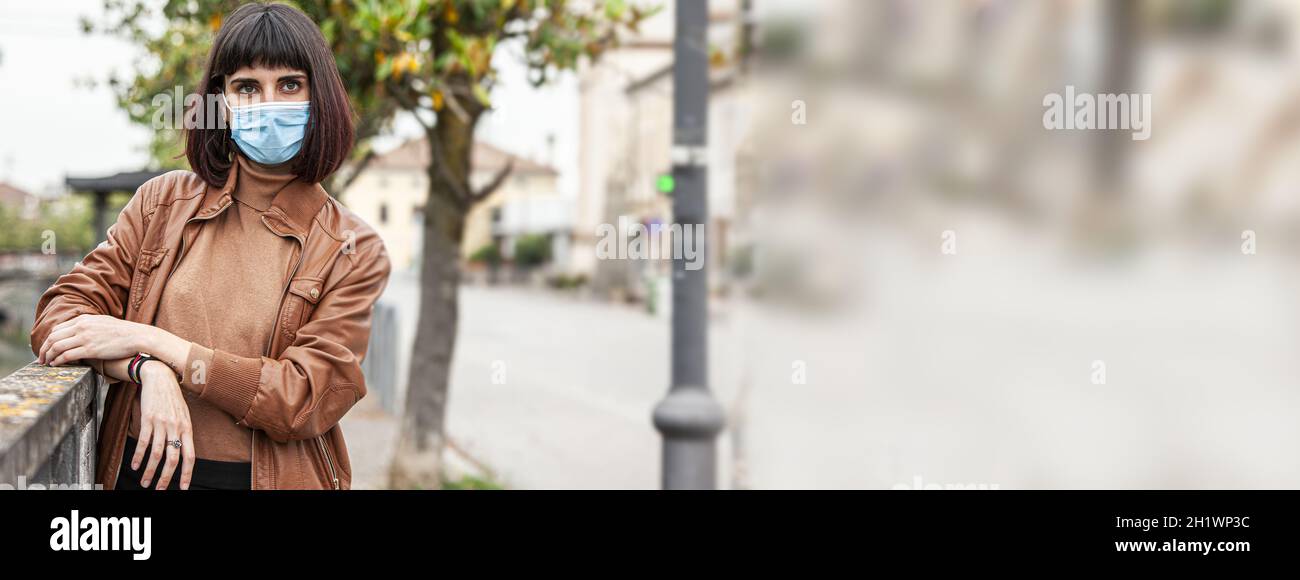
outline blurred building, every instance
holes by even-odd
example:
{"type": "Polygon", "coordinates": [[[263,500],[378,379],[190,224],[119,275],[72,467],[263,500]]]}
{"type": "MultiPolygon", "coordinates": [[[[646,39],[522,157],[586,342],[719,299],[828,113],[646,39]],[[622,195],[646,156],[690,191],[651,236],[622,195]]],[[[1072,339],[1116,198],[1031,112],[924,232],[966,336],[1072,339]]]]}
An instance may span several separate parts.
{"type": "MultiPolygon", "coordinates": [[[[507,164],[513,162],[512,173],[498,190],[471,210],[467,218],[461,258],[468,260],[473,253],[490,244],[496,244],[502,255],[509,259],[516,241],[525,234],[546,236],[551,243],[552,264],[562,268],[568,262],[570,235],[572,224],[572,204],[563,198],[557,188],[557,172],[549,166],[515,156],[481,141],[475,141],[471,185],[478,188],[490,180],[507,164]]],[[[422,245],[423,207],[428,194],[427,166],[430,158],[429,145],[425,139],[412,139],[373,160],[346,192],[344,199],[348,206],[378,231],[387,246],[394,269],[417,268],[422,245]]]]}
{"type": "Polygon", "coordinates": [[[26,191],[4,182],[0,182],[0,204],[24,219],[33,219],[39,211],[40,198],[26,191]]]}
{"type": "MultiPolygon", "coordinates": [[[[668,260],[601,260],[596,256],[597,228],[604,223],[620,227],[620,218],[652,228],[672,223],[672,201],[669,193],[661,190],[660,178],[670,175],[673,127],[673,10],[670,4],[640,27],[638,34],[624,39],[620,45],[580,71],[581,120],[580,135],[579,190],[574,237],[573,270],[589,277],[597,295],[641,293],[648,279],[665,278],[671,266],[668,260]]],[[[728,255],[730,229],[735,215],[737,158],[749,124],[748,89],[736,80],[740,77],[738,57],[741,1],[711,2],[709,49],[712,64],[708,140],[708,183],[709,211],[707,259],[711,265],[711,279],[716,280],[728,255]]]]}

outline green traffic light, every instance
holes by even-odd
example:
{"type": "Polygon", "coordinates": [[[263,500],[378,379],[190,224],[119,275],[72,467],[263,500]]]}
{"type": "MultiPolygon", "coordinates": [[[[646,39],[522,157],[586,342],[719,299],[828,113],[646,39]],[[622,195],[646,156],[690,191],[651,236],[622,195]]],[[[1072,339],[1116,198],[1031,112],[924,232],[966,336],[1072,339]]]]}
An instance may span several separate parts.
{"type": "Polygon", "coordinates": [[[665,174],[657,177],[656,185],[659,192],[666,194],[671,194],[675,188],[675,178],[670,174],[665,174]]]}

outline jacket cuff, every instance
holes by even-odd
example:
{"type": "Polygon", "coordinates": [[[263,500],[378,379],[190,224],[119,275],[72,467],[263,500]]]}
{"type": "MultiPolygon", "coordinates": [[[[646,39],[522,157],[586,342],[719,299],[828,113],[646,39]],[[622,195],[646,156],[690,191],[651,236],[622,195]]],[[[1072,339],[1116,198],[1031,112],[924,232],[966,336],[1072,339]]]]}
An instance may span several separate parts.
{"type": "Polygon", "coordinates": [[[181,378],[180,385],[184,390],[198,396],[202,396],[205,387],[209,381],[211,371],[213,367],[214,351],[197,343],[191,342],[187,357],[180,371],[181,378]]]}
{"type": "Polygon", "coordinates": [[[201,385],[200,398],[207,401],[224,410],[241,421],[247,416],[259,388],[262,363],[261,358],[239,357],[223,351],[213,351],[206,385],[201,385]]]}

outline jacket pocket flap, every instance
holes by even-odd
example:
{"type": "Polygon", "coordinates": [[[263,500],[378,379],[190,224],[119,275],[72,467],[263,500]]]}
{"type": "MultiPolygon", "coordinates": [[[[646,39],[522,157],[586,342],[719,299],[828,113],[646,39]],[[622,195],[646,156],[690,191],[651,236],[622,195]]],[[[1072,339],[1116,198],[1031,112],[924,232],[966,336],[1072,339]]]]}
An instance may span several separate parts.
{"type": "Polygon", "coordinates": [[[162,261],[168,251],[167,247],[153,250],[142,250],[136,264],[136,268],[145,272],[149,272],[158,266],[162,261]]]}
{"type": "Polygon", "coordinates": [[[322,295],[322,288],[323,282],[321,278],[307,277],[295,278],[291,281],[289,291],[313,304],[317,303],[322,295]]]}

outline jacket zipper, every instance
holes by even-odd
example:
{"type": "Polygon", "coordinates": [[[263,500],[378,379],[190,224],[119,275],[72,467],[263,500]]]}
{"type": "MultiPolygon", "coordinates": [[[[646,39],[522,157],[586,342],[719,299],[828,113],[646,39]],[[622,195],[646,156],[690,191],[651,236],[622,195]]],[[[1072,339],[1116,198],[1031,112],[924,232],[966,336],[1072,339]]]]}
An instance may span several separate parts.
{"type": "MultiPolygon", "coordinates": [[[[293,278],[300,265],[305,254],[305,242],[295,236],[291,236],[299,243],[299,258],[289,276],[281,295],[276,313],[276,322],[265,346],[263,356],[270,356],[271,347],[277,332],[280,318],[279,311],[283,306],[284,297],[293,278]]],[[[256,430],[252,430],[250,438],[250,490],[256,489],[255,482],[255,473],[256,457],[255,452],[256,430]]],[[[266,222],[265,215],[261,215],[261,220],[274,234],[281,235],[266,222]]]]}
{"type": "MultiPolygon", "coordinates": [[[[277,311],[278,313],[283,307],[284,300],[287,295],[293,279],[300,267],[305,257],[305,241],[293,234],[281,237],[291,237],[299,243],[300,255],[284,286],[277,311]]],[[[327,446],[323,440],[324,434],[314,438],[325,459],[334,490],[340,490],[340,483],[335,469],[333,460],[327,446]]],[[[281,329],[276,328],[269,339],[264,350],[266,356],[270,356],[271,346],[276,336],[281,329]]],[[[277,235],[281,235],[276,229],[271,228],[277,235]]],[[[277,314],[277,326],[279,326],[279,315],[277,314]]],[[[265,224],[265,215],[263,219],[265,224]]]]}
{"type": "Polygon", "coordinates": [[[335,470],[333,461],[327,448],[323,440],[324,435],[320,435],[315,438],[326,460],[333,486],[333,489],[338,490],[340,489],[339,479],[335,470]]]}
{"type": "MultiPolygon", "coordinates": [[[[305,256],[305,242],[296,236],[290,236],[299,243],[299,256],[285,283],[276,311],[276,322],[264,348],[264,356],[269,357],[272,345],[276,336],[280,330],[279,326],[280,314],[284,300],[293,279],[305,256]]],[[[260,217],[264,224],[275,233],[283,237],[275,228],[271,228],[264,215],[260,217]]],[[[250,448],[255,447],[256,431],[254,431],[250,443],[250,448]]],[[[254,459],[254,451],[250,449],[250,462],[254,459]]],[[[250,469],[250,478],[254,478],[254,470],[250,469]]],[[[250,481],[250,489],[254,489],[254,485],[250,481]]]]}

